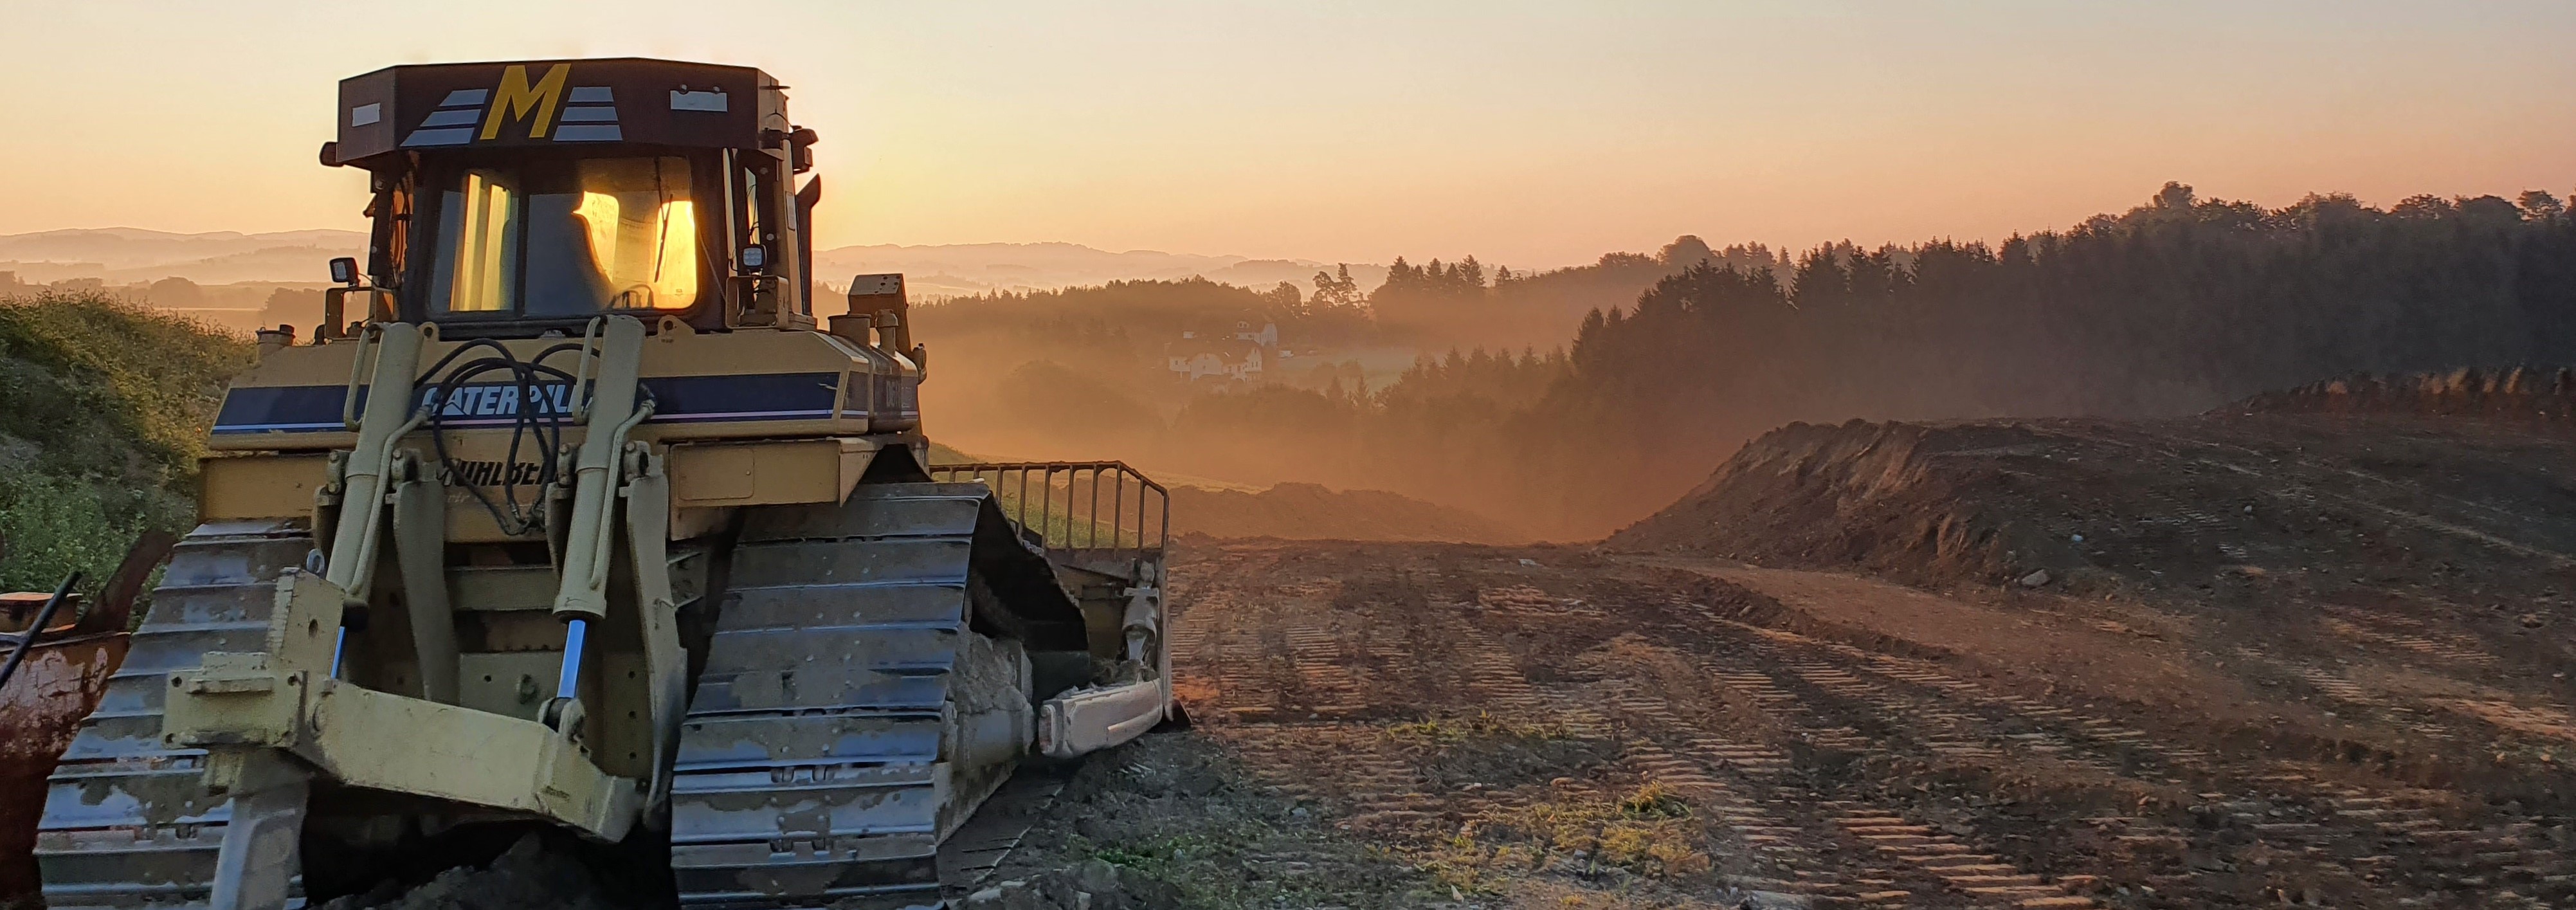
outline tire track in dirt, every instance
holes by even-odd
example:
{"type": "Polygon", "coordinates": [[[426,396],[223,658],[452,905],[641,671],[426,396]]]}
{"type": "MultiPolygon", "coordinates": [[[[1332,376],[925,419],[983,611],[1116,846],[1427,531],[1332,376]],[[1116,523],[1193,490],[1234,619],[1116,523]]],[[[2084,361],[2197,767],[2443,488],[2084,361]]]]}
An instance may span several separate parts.
{"type": "MultiPolygon", "coordinates": [[[[1644,778],[1670,788],[1715,822],[1713,835],[1734,857],[1752,860],[1759,872],[1731,876],[1736,887],[1836,905],[1902,906],[1912,893],[1899,885],[1898,873],[1862,858],[1835,857],[1834,833],[1820,825],[1801,825],[1766,808],[1779,802],[1766,785],[1751,793],[1722,781],[1716,774],[1773,776],[1791,763],[1780,751],[1761,744],[1720,738],[1676,714],[1670,700],[1641,691],[1631,680],[1615,680],[1607,717],[1588,706],[1580,693],[1553,691],[1542,695],[1519,669],[1502,670],[1517,662],[1483,631],[1467,625],[1459,636],[1462,654],[1498,698],[1523,706],[1536,699],[1573,729],[1617,731],[1623,736],[1624,762],[1644,778]]],[[[1578,601],[1560,601],[1539,596],[1527,587],[1482,590],[1478,598],[1489,618],[1515,622],[1524,631],[1543,636],[1549,623],[1598,621],[1605,614],[1578,601]]]]}
{"type": "MultiPolygon", "coordinates": [[[[1709,621],[1735,630],[1756,650],[1790,649],[1811,655],[1778,654],[1779,663],[1818,691],[1850,700],[1876,716],[1920,718],[1931,722],[1919,741],[1936,754],[1970,764],[2059,760],[2102,778],[2130,778],[2144,783],[2185,784],[2184,778],[2132,773],[2130,763],[2099,751],[2106,747],[2151,757],[2153,763],[2218,792],[2199,792],[2190,810],[2221,824],[2192,828],[2126,815],[2088,817],[2093,826],[2117,830],[2116,841],[2142,855],[2216,857],[2240,854],[2250,848],[2297,855],[2311,863],[2299,884],[2262,886],[2249,896],[2203,880],[2235,869],[2193,869],[2191,874],[2142,876],[2130,881],[2177,896],[2202,895],[2208,900],[2305,899],[2322,895],[2377,895],[2368,905],[2437,906],[2464,889],[2518,886],[2564,901],[2575,881],[2566,851],[2546,841],[2541,820],[2521,818],[2484,826],[2442,822],[2441,808],[2457,803],[2454,794],[2395,786],[2370,789],[2279,769],[2284,763],[2260,760],[2228,761],[2206,750],[2155,745],[2144,731],[2019,695],[1995,692],[1942,671],[1937,664],[1711,616],[1709,621]],[[2040,728],[2020,735],[1976,729],[1982,721],[1936,703],[1896,696],[1860,677],[1850,666],[1939,692],[1950,700],[1983,705],[2012,725],[2040,728]],[[2008,749],[2029,749],[2032,755],[2009,756],[2008,749]],[[2241,793],[2250,786],[2270,793],[2241,793]]],[[[2319,672],[2320,689],[2359,702],[2385,702],[2347,680],[2319,672]]],[[[2532,896],[2508,893],[2481,906],[2525,906],[2532,896]]]]}
{"type": "MultiPolygon", "coordinates": [[[[2126,790],[2123,764],[2078,748],[2078,740],[2097,735],[2133,744],[2148,734],[2022,696],[1992,693],[1938,671],[1929,663],[1725,618],[1689,598],[1674,597],[1665,603],[1693,640],[1733,645],[1721,650],[1748,659],[1733,670],[1712,670],[1712,677],[1739,690],[1791,725],[1810,745],[1854,755],[1914,753],[1930,766],[1985,776],[2004,766],[2023,774],[2041,770],[2097,788],[2126,790]],[[1868,678],[1892,669],[1926,685],[1938,698],[1914,698],[1868,678]],[[1879,733],[1866,736],[1836,718],[1861,720],[1879,733]],[[1961,700],[2000,714],[1999,719],[1959,709],[1961,700]],[[2084,731],[2072,738],[2045,728],[2052,723],[2084,731]],[[1799,695],[1797,688],[1812,690],[1822,698],[1799,695]]],[[[2033,906],[2091,906],[2091,900],[2067,891],[2119,885],[2152,887],[2169,892],[2189,881],[2171,876],[2114,875],[2081,856],[2057,856],[2053,865],[2075,865],[2053,884],[1995,853],[1974,851],[1952,834],[1939,833],[1930,852],[1889,852],[1970,897],[2038,901],[2033,906]]],[[[2116,847],[2121,861],[2176,853],[2183,836],[2170,824],[2125,813],[2105,813],[2082,820],[2116,847]]],[[[1836,822],[1852,830],[1918,824],[1885,807],[1840,798],[1836,822]]],[[[2196,751],[2164,758],[2170,764],[2186,764],[2200,756],[2196,751]]],[[[1913,840],[1874,840],[1873,847],[1905,846],[1913,840]]],[[[2169,787],[2181,781],[2158,779],[2147,783],[2169,787]]]]}
{"type": "MultiPolygon", "coordinates": [[[[1216,731],[1255,772],[1288,794],[1346,806],[1350,830],[1380,838],[1440,838],[1460,820],[1545,799],[1600,797],[1587,782],[1560,781],[1546,791],[1498,790],[1469,794],[1427,792],[1432,784],[1390,749],[1386,728],[1366,723],[1297,722],[1310,709],[1385,710],[1358,697],[1349,672],[1354,654],[1344,636],[1379,640],[1385,618],[1371,610],[1324,621],[1300,609],[1319,597],[1284,599],[1272,609],[1209,590],[1182,617],[1203,629],[1180,649],[1217,669],[1217,701],[1239,710],[1216,731]],[[1247,669],[1266,662],[1292,665],[1294,674],[1247,669]],[[1275,624],[1282,634],[1268,635],[1263,624],[1275,624]]],[[[1445,653],[1393,655],[1384,647],[1360,648],[1371,664],[1402,655],[1410,667],[1450,667],[1454,680],[1375,679],[1367,692],[1455,690],[1465,706],[1518,721],[1545,722],[1579,738],[1621,738],[1618,767],[1671,788],[1710,818],[1731,846],[1805,870],[1818,867],[1799,827],[1786,825],[1709,774],[1709,768],[1756,758],[1786,761],[1702,736],[1695,744],[1716,754],[1714,760],[1680,757],[1604,715],[1562,686],[1534,684],[1513,652],[1468,615],[1469,605],[1431,597],[1403,619],[1449,642],[1445,653]]],[[[1885,888],[1892,879],[1850,887],[1801,880],[1744,878],[1741,887],[1826,898],[1857,894],[1891,900],[1905,895],[1885,888]]],[[[1534,588],[1487,591],[1472,607],[1489,619],[1499,613],[1568,606],[1534,599],[1534,588]]],[[[1666,726],[1681,727],[1658,702],[1631,698],[1624,707],[1659,715],[1666,726]]]]}
{"type": "MultiPolygon", "coordinates": [[[[2511,883],[2565,886],[2565,860],[2558,851],[2528,842],[2538,824],[2524,820],[2498,828],[2447,825],[2436,818],[2439,807],[2450,804],[2449,794],[2408,789],[2372,790],[2293,772],[2259,772],[2258,765],[2212,766],[2197,752],[2187,766],[2206,775],[2200,785],[2240,788],[2257,781],[2289,800],[2289,820],[2268,810],[2284,808],[2267,799],[2246,800],[2227,793],[2201,793],[2201,806],[2225,825],[2196,830],[2125,816],[2094,817],[2088,823],[2119,828],[2118,840],[2147,853],[2162,852],[2214,857],[2240,853],[2250,847],[2342,862],[2319,864],[2305,873],[2313,880],[2297,886],[2275,886],[2269,896],[2348,895],[2396,892],[2422,905],[2459,891],[2511,883]],[[2410,848],[2406,859],[2425,873],[2409,876],[2399,870],[2398,856],[2386,851],[2399,842],[2410,848]]],[[[1812,684],[1834,694],[1869,702],[1885,715],[1945,716],[1937,707],[1879,697],[1877,689],[1827,665],[1791,661],[1790,666],[1812,684]]],[[[1978,697],[2010,706],[2020,717],[2065,718],[2074,714],[2021,696],[1986,694],[1978,697]]],[[[2193,894],[2201,876],[2150,876],[2138,881],[2181,896],[2193,894]]],[[[2096,760],[2080,763],[2105,776],[2119,776],[2119,768],[2096,760]]],[[[2062,754],[2062,742],[2037,740],[2044,752],[2062,754]]],[[[1848,646],[1822,645],[1824,649],[1848,655],[1860,652],[1848,646]]],[[[1954,679],[1945,689],[1954,693],[1975,685],[1954,679]]],[[[2227,899],[2223,890],[2202,893],[2213,899],[2227,899]]],[[[1777,630],[1764,630],[1766,639],[1780,639],[1777,630]]],[[[2509,898],[2492,906],[2521,906],[2509,898]]]]}
{"type": "MultiPolygon", "coordinates": [[[[1191,591],[1173,646],[1184,687],[1227,709],[1203,729],[1232,748],[1263,781],[1341,812],[1349,831],[1411,850],[1434,850],[1484,819],[1582,800],[1618,799],[1626,780],[1661,783],[1705,821],[1708,846],[1735,887],[1793,897],[1813,906],[2177,907],[2309,902],[2360,908],[2545,906],[2576,898],[2576,876],[2555,821],[2468,803],[2461,792],[2400,786],[2353,767],[2282,762],[2246,746],[2173,739],[2074,706],[1994,688],[1943,662],[1739,621],[1702,602],[1694,587],[1615,573],[1543,575],[1497,553],[1433,545],[1374,548],[1339,559],[1282,559],[1294,546],[1228,548],[1193,569],[1223,576],[1191,591]],[[1485,788],[1427,771],[1419,743],[1391,735],[1397,725],[1464,712],[1553,727],[1614,749],[1596,777],[1485,788]]],[[[1546,860],[1519,874],[1580,889],[1594,887],[1546,860]]]]}
{"type": "Polygon", "coordinates": [[[1803,823],[1765,807],[1789,804],[1773,793],[1779,773],[1791,764],[1787,756],[1766,746],[1719,738],[1695,731],[1693,725],[1676,716],[1665,701],[1631,692],[1613,701],[1619,717],[1639,728],[1640,737],[1629,742],[1629,755],[1642,771],[1684,793],[1721,821],[1738,853],[1768,862],[1775,874],[1743,881],[1761,889],[1864,906],[1903,906],[1912,895],[1898,871],[1861,856],[1836,856],[1834,833],[1821,824],[1803,823]],[[1679,753],[1668,751],[1651,738],[1657,734],[1678,739],[1679,753]],[[1732,788],[1711,773],[1737,775],[1740,783],[1732,788]],[[1840,865],[1841,876],[1824,877],[1817,870],[1840,865]],[[1751,784],[1752,794],[1739,790],[1751,784]]]}
{"type": "Polygon", "coordinates": [[[1206,728],[1230,748],[1258,778],[1284,795],[1338,809],[1346,830],[1381,837],[1431,837],[1491,802],[1473,795],[1437,794],[1372,716],[1418,714],[1423,705],[1381,702],[1387,693],[1455,688],[1436,679],[1437,663],[1419,660],[1400,645],[1405,630],[1384,628],[1379,615],[1336,608],[1349,603],[1344,579],[1320,578],[1281,564],[1272,552],[1226,548],[1212,565],[1195,569],[1211,576],[1176,621],[1202,639],[1193,662],[1175,667],[1183,680],[1215,675],[1214,701],[1227,710],[1206,728]]]}
{"type": "Polygon", "coordinates": [[[2464,635],[2427,629],[2421,621],[2391,616],[2371,616],[2351,609],[2327,608],[2328,614],[2319,621],[2328,630],[2358,641],[2376,644],[2432,659],[2445,668],[2465,667],[2482,670],[2495,669],[2500,662],[2478,642],[2464,635]]]}
{"type": "MultiPolygon", "coordinates": [[[[1748,848],[1785,860],[1791,868],[1812,868],[1814,853],[1796,838],[1830,843],[1838,837],[1862,847],[1857,857],[1844,859],[1846,886],[1792,879],[1773,882],[1780,891],[1860,905],[1940,902],[1948,895],[1978,904],[2071,908],[2096,906],[2094,900],[2068,891],[2092,886],[2102,877],[2080,872],[2059,877],[2053,884],[1994,853],[1977,851],[1948,833],[1915,835],[1902,827],[1913,824],[1896,811],[1855,798],[1824,799],[1796,783],[1792,757],[1773,747],[1686,734],[1682,749],[1708,767],[1726,769],[1763,789],[1761,802],[1798,810],[1813,820],[1803,828],[1756,808],[1736,828],[1748,848]],[[1869,863],[1871,856],[1898,864],[1869,863]]],[[[1778,722],[1804,747],[1853,754],[1885,751],[1886,744],[1834,720],[1820,704],[1784,689],[1775,679],[1775,671],[1845,699],[1875,694],[1877,689],[1841,664],[1794,656],[1784,646],[1812,647],[1842,659],[1861,659],[1885,656],[1815,640],[1795,633],[1729,622],[1731,628],[1747,637],[1747,654],[1772,672],[1700,660],[1698,670],[1716,685],[1734,690],[1778,722]]],[[[2006,759],[2005,752],[1965,729],[1928,738],[1936,756],[1970,764],[1987,764],[2006,759]]],[[[1683,729],[1664,700],[1628,693],[1615,700],[1621,718],[1643,720],[1646,728],[1683,729]]],[[[2172,839],[2161,825],[2136,818],[2094,818],[2095,825],[2126,828],[2118,836],[2131,841],[2172,839]]],[[[1934,705],[1879,706],[1885,716],[1931,715],[1948,727],[1972,727],[1971,719],[1934,705]]],[[[1651,767],[1671,770],[1681,761],[1662,752],[1641,750],[1651,767]]],[[[1652,614],[1623,614],[1642,636],[1671,631],[1640,622],[1652,614]]],[[[2036,752],[2063,752],[2063,745],[2038,741],[2036,752]]],[[[2034,704],[2018,706],[2050,717],[2057,709],[2034,704]]],[[[1698,786],[1705,776],[1684,774],[1680,779],[1698,786]]],[[[1682,635],[1679,640],[1709,640],[1707,635],[1682,635]]],[[[1699,609],[1686,601],[1678,603],[1688,612],[1699,609]]]]}
{"type": "MultiPolygon", "coordinates": [[[[1962,837],[1929,827],[1897,810],[1847,796],[1819,801],[1835,825],[1866,847],[1938,881],[1974,901],[2037,909],[2097,907],[2092,899],[2069,891],[2095,886],[2104,876],[2086,872],[2066,873],[2049,879],[2028,871],[1998,853],[1979,850],[1962,837]]],[[[1864,703],[1886,718],[1906,718],[1927,728],[1906,731],[1929,756],[1967,767],[1985,767],[2013,759],[1967,716],[1935,705],[1894,703],[1847,666],[1798,654],[1785,645],[1823,644],[1796,633],[1732,623],[1742,633],[1747,655],[1834,698],[1864,703]]],[[[1740,687],[1819,747],[1854,754],[1890,751],[1889,740],[1869,737],[1830,719],[1837,706],[1804,698],[1781,686],[1775,673],[1746,669],[1715,676],[1727,685],[1740,687]]],[[[2107,821],[2141,829],[2149,823],[2118,817],[2107,821]]]]}
{"type": "MultiPolygon", "coordinates": [[[[1895,812],[1854,799],[1820,800],[1795,773],[1792,757],[1763,743],[1721,739],[1677,715],[1670,700],[1629,686],[1610,699],[1617,718],[1638,730],[1629,747],[1632,759],[1658,779],[1686,788],[1725,823],[1732,840],[1746,853],[1763,857],[1790,877],[1746,880],[1757,887],[1841,906],[1918,906],[1956,900],[2038,908],[2083,908],[2096,904],[2006,863],[1996,854],[1968,851],[1947,839],[1927,852],[1899,849],[1865,827],[1903,818],[1895,812]],[[1708,774],[1727,773],[1752,792],[1748,797],[1708,774]],[[1819,876],[1819,867],[1831,867],[1836,876],[1819,876]],[[1660,737],[1679,753],[1656,743],[1660,737]]],[[[1629,643],[1627,649],[1657,651],[1690,661],[1701,678],[1736,691],[1811,748],[1857,753],[1872,748],[1872,742],[1851,727],[1828,722],[1803,699],[1780,688],[1769,674],[1749,669],[1724,669],[1669,648],[1629,643]]],[[[1663,630],[1639,622],[1634,627],[1643,639],[1663,630]]],[[[2067,879],[2069,885],[2089,884],[2090,876],[2067,879]]],[[[1632,622],[1645,617],[1633,612],[1624,615],[1632,622]]]]}

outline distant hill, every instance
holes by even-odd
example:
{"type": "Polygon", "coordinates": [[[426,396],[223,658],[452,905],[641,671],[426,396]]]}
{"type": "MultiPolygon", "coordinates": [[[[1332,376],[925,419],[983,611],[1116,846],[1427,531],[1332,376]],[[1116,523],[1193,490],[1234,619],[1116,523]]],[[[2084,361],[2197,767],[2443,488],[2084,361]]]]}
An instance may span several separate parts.
{"type": "MultiPolygon", "coordinates": [[[[841,247],[818,252],[817,280],[838,289],[854,274],[903,272],[917,298],[962,296],[995,291],[1045,290],[1137,279],[1182,279],[1195,275],[1234,285],[1265,288],[1285,281],[1311,292],[1313,275],[1336,264],[1302,260],[1135,250],[1114,253],[1070,242],[926,245],[873,245],[841,247]]],[[[325,229],[251,234],[235,232],[178,233],[129,228],[103,228],[0,235],[0,269],[31,283],[98,277],[115,286],[178,277],[203,284],[317,281],[331,257],[361,255],[367,243],[363,232],[325,229]]],[[[1385,267],[1354,263],[1352,275],[1367,287],[1383,281],[1385,267]]]]}
{"type": "Polygon", "coordinates": [[[175,276],[202,284],[250,282],[315,282],[325,277],[329,258],[363,254],[367,237],[357,231],[313,230],[250,234],[223,232],[186,234],[123,228],[52,231],[0,236],[0,272],[12,272],[21,281],[40,284],[68,279],[99,278],[112,285],[147,283],[175,276]]]}
{"type": "MultiPolygon", "coordinates": [[[[1110,281],[1199,277],[1238,286],[1264,288],[1288,281],[1311,293],[1313,275],[1337,265],[1308,260],[1270,259],[1141,250],[1110,252],[1070,242],[928,245],[884,245],[844,246],[817,253],[818,279],[838,288],[852,275],[901,271],[917,299],[962,296],[998,291],[1026,291],[1102,285],[1110,281]]],[[[1382,282],[1387,269],[1381,265],[1352,264],[1353,277],[1366,287],[1382,282]]]]}

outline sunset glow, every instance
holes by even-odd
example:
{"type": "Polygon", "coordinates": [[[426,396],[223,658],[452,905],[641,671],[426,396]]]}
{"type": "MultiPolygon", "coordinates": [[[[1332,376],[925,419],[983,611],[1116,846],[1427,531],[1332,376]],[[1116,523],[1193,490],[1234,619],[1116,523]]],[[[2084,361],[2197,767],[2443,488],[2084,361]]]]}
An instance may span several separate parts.
{"type": "Polygon", "coordinates": [[[22,5],[0,16],[0,74],[11,87],[11,128],[0,132],[0,234],[77,227],[260,231],[358,226],[362,174],[316,166],[336,80],[393,63],[635,54],[758,65],[789,83],[799,121],[821,133],[819,171],[830,176],[818,245],[1068,241],[1096,246],[1358,261],[1471,254],[1513,266],[1565,265],[1695,232],[1717,242],[1913,241],[1936,236],[1996,239],[2134,205],[2167,179],[2193,183],[2203,195],[2283,205],[2310,191],[2346,191],[2382,206],[2412,193],[2467,195],[2576,187],[2576,130],[2556,97],[2576,80],[2576,6],[2519,0],[2488,3],[1691,3],[1149,4],[439,4],[22,5]]]}

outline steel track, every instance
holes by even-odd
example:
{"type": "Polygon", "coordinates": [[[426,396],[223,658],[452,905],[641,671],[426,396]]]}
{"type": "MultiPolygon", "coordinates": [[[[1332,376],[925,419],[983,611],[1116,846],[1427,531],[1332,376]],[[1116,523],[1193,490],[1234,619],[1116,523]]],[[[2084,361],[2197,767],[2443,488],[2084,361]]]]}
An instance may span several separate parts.
{"type": "Polygon", "coordinates": [[[199,782],[203,750],[164,748],[160,738],[164,680],[171,671],[198,667],[204,651],[261,651],[280,569],[301,565],[312,546],[309,532],[279,525],[234,523],[201,525],[177,546],[126,658],[52,775],[35,850],[50,908],[203,906],[208,899],[218,851],[232,813],[231,802],[208,795],[199,782]]]}
{"type": "MultiPolygon", "coordinates": [[[[732,578],[679,743],[670,817],[674,874],[685,907],[933,906],[946,889],[971,885],[993,869],[1061,786],[1061,773],[1024,775],[983,813],[974,812],[1004,782],[1027,742],[1026,680],[995,677],[1016,655],[970,629],[969,583],[979,524],[1001,521],[980,485],[900,484],[865,488],[833,516],[783,513],[754,518],[735,554],[732,578]]],[[[199,666],[203,652],[261,650],[279,571],[303,564],[311,536],[289,527],[207,525],[181,542],[124,663],[51,779],[37,849],[48,905],[56,909],[206,906],[232,806],[203,791],[203,750],[164,748],[159,738],[166,674],[199,666]]]]}
{"type": "MultiPolygon", "coordinates": [[[[737,547],[717,626],[680,740],[671,814],[674,870],[683,906],[729,910],[862,905],[936,906],[942,893],[941,867],[968,874],[1017,841],[1026,824],[970,831],[943,864],[939,848],[1001,779],[967,766],[999,761],[1003,775],[1025,747],[1025,692],[974,693],[977,651],[992,645],[970,627],[970,577],[977,576],[978,524],[1002,521],[982,485],[893,484],[862,487],[842,509],[767,512],[752,519],[737,547]]],[[[999,587],[992,579],[975,577],[977,592],[999,587]]]]}

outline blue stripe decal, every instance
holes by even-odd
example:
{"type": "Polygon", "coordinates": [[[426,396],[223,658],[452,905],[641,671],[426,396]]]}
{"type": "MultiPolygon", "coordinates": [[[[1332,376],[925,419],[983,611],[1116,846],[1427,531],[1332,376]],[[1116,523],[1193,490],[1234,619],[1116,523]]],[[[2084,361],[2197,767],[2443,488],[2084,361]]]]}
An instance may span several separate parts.
{"type": "Polygon", "coordinates": [[[401,144],[405,147],[429,147],[467,144],[473,141],[474,129],[470,127],[457,127],[455,128],[440,128],[418,129],[412,132],[401,144]]]}
{"type": "MultiPolygon", "coordinates": [[[[656,411],[647,423],[685,423],[830,419],[833,415],[841,374],[836,372],[693,377],[651,377],[641,383],[655,399],[656,411]]],[[[344,386],[319,386],[234,388],[227,392],[212,429],[215,434],[343,432],[340,419],[344,386]]],[[[523,391],[506,383],[459,386],[448,399],[439,424],[451,427],[506,426],[515,421],[523,391]]],[[[537,402],[538,413],[559,413],[570,404],[560,384],[553,384],[537,402]]],[[[423,388],[423,404],[434,391],[423,388]]]]}
{"type": "Polygon", "coordinates": [[[622,128],[614,123],[605,125],[593,124],[563,124],[556,127],[554,133],[555,140],[565,142],[611,142],[622,141],[622,128]]]}
{"type": "Polygon", "coordinates": [[[481,111],[469,109],[435,110],[418,125],[424,128],[471,126],[476,125],[481,118],[481,111]]]}

